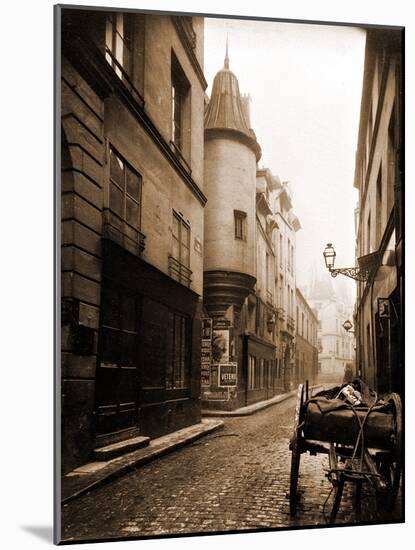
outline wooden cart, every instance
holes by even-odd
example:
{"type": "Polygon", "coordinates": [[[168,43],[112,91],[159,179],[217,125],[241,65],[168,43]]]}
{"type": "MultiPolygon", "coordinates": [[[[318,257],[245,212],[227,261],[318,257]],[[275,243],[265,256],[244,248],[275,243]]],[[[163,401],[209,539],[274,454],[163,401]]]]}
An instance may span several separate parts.
{"type": "Polygon", "coordinates": [[[402,412],[400,396],[395,393],[383,398],[386,407],[379,407],[378,402],[368,407],[349,407],[341,413],[319,416],[315,403],[315,399],[310,397],[307,383],[298,387],[293,435],[290,442],[291,458],[290,489],[289,498],[291,516],[296,514],[298,496],[297,492],[301,454],[308,452],[312,455],[323,453],[329,456],[329,469],[327,475],[335,491],[334,501],[329,521],[334,524],[340,504],[345,482],[352,482],[356,483],[356,512],[360,513],[361,490],[363,482],[370,482],[376,491],[377,504],[385,512],[389,512],[393,509],[399,488],[401,472],[402,434],[402,412]]]}

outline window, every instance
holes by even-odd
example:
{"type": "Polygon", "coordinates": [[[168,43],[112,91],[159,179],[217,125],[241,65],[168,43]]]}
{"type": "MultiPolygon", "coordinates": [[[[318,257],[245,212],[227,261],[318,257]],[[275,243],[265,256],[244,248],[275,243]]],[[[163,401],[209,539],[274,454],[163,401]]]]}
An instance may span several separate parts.
{"type": "Polygon", "coordinates": [[[379,170],[376,185],[376,244],[378,249],[381,240],[382,234],[381,235],[382,229],[382,161],[379,166],[379,170]]]}
{"type": "Polygon", "coordinates": [[[135,171],[115,152],[113,148],[110,148],[110,177],[109,200],[109,209],[119,218],[135,229],[139,231],[141,223],[141,191],[142,183],[141,176],[135,171]]]}
{"type": "Polygon", "coordinates": [[[172,54],[171,83],[171,105],[172,127],[172,142],[175,148],[187,158],[189,157],[190,133],[190,99],[189,97],[190,85],[186,77],[175,56],[172,54]]]}
{"type": "Polygon", "coordinates": [[[238,210],[234,210],[234,223],[235,239],[239,240],[246,241],[247,237],[247,214],[244,212],[238,210]]]}
{"type": "Polygon", "coordinates": [[[169,268],[170,276],[175,280],[189,287],[191,282],[190,259],[190,227],[177,212],[173,212],[172,241],[172,254],[169,259],[169,268]]]}
{"type": "Polygon", "coordinates": [[[279,236],[279,240],[280,248],[279,246],[280,264],[281,269],[283,266],[283,238],[281,234],[279,236]]]}
{"type": "Polygon", "coordinates": [[[256,386],[257,389],[263,389],[264,387],[264,359],[262,358],[260,358],[259,363],[258,376],[256,386]]]}
{"type": "Polygon", "coordinates": [[[166,389],[172,389],[188,388],[189,383],[190,357],[190,345],[189,322],[188,318],[176,312],[172,312],[172,326],[169,328],[172,330],[171,347],[166,372],[166,389]]]}
{"type": "Polygon", "coordinates": [[[135,297],[118,291],[117,289],[104,285],[102,297],[101,328],[101,366],[109,368],[120,367],[136,367],[137,363],[136,353],[137,335],[137,301],[135,297]]]}
{"type": "Polygon", "coordinates": [[[371,217],[370,213],[369,213],[367,221],[367,241],[366,252],[367,254],[371,253],[372,249],[371,248],[371,217]]]}
{"type": "Polygon", "coordinates": [[[105,56],[107,61],[113,68],[119,78],[131,75],[132,55],[131,57],[132,45],[131,19],[122,13],[113,13],[107,16],[106,25],[106,38],[105,42],[106,50],[105,56]]]}
{"type": "Polygon", "coordinates": [[[273,294],[271,290],[273,286],[272,283],[273,278],[272,275],[272,267],[271,258],[270,254],[266,252],[266,287],[267,301],[272,304],[273,302],[273,294]]]}
{"type": "Polygon", "coordinates": [[[249,355],[248,362],[248,389],[250,390],[255,388],[255,375],[256,357],[252,355],[249,355]]]}

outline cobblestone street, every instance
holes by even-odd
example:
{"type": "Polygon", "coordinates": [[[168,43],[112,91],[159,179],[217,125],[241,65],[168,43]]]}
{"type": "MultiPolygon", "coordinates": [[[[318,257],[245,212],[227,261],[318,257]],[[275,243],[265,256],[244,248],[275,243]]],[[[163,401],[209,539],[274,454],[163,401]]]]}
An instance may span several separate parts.
{"type": "MultiPolygon", "coordinates": [[[[180,533],[222,532],[248,529],[324,525],[331,508],[333,494],[325,506],[325,502],[330,493],[331,485],[325,477],[326,457],[301,455],[299,486],[301,495],[296,519],[290,518],[288,501],[286,497],[289,488],[290,456],[288,445],[294,413],[295,398],[291,399],[248,417],[226,419],[224,429],[201,439],[190,445],[65,505],[62,512],[63,540],[87,540],[92,539],[147,536],[180,533]]],[[[338,524],[355,522],[352,494],[345,492],[337,519],[338,524]]],[[[368,522],[376,520],[373,494],[364,494],[361,521],[368,522]]]]}

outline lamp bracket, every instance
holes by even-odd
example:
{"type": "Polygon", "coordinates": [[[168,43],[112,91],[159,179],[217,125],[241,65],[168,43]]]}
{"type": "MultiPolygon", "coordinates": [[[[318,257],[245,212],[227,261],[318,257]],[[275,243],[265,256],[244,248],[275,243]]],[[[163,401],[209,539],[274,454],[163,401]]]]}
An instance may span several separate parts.
{"type": "Polygon", "coordinates": [[[336,278],[338,274],[341,274],[358,281],[364,282],[368,280],[369,276],[369,271],[361,269],[358,267],[351,268],[342,268],[330,269],[331,276],[336,278]]]}

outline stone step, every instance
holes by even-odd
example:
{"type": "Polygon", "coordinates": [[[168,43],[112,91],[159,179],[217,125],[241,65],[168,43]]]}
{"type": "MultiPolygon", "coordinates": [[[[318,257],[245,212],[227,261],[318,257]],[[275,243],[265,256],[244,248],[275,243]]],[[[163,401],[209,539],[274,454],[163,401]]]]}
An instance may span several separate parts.
{"type": "Polygon", "coordinates": [[[102,447],[94,449],[93,454],[93,459],[97,461],[107,461],[111,459],[125,454],[136,450],[140,448],[148,446],[151,438],[144,436],[139,436],[133,438],[122,441],[115,443],[102,447]]]}

